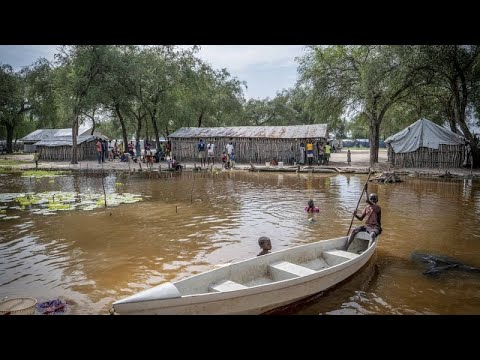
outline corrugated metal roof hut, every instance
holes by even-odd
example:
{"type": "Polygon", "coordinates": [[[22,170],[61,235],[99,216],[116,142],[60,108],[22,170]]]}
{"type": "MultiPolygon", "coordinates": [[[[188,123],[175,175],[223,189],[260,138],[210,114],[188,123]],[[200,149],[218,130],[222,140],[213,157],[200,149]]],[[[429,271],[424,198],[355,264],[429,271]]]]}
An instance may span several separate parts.
{"type": "Polygon", "coordinates": [[[465,142],[463,137],[426,119],[420,119],[403,130],[385,140],[388,151],[388,160],[392,165],[400,167],[437,168],[454,168],[461,167],[465,158],[465,142]]]}
{"type": "MultiPolygon", "coordinates": [[[[59,140],[63,141],[68,136],[72,137],[72,128],[65,128],[63,129],[38,129],[27,135],[21,139],[24,145],[24,152],[27,153],[34,152],[36,149],[36,144],[41,141],[50,141],[59,140]]],[[[79,128],[78,136],[91,136],[91,128],[79,128]]],[[[93,136],[109,140],[106,136],[97,131],[93,132],[93,136]]]]}
{"type": "MultiPolygon", "coordinates": [[[[72,128],[65,129],[39,129],[22,138],[24,142],[24,152],[32,152],[38,149],[41,160],[55,160],[66,161],[71,160],[72,144],[72,128]]],[[[96,143],[95,139],[98,138],[109,140],[106,136],[96,131],[91,135],[91,129],[78,130],[80,135],[77,138],[78,160],[96,160],[96,143]]]]}
{"type": "MultiPolygon", "coordinates": [[[[270,161],[274,158],[278,161],[291,164],[300,160],[300,143],[306,144],[307,140],[311,139],[314,143],[325,144],[328,137],[327,124],[315,124],[313,125],[275,126],[247,126],[225,127],[196,127],[182,128],[174,132],[168,137],[171,142],[173,156],[179,161],[198,161],[198,155],[197,144],[201,138],[207,144],[213,142],[215,146],[215,158],[219,160],[227,144],[231,141],[234,146],[236,161],[242,163],[262,163],[270,161]]],[[[314,147],[315,163],[318,157],[318,150],[314,147]]]]}
{"type": "MultiPolygon", "coordinates": [[[[36,147],[42,160],[54,160],[67,161],[71,160],[72,152],[72,135],[65,137],[57,138],[53,140],[43,140],[36,143],[36,147]]],[[[77,146],[78,152],[77,154],[78,160],[96,160],[96,137],[90,135],[77,137],[77,146]]]]}

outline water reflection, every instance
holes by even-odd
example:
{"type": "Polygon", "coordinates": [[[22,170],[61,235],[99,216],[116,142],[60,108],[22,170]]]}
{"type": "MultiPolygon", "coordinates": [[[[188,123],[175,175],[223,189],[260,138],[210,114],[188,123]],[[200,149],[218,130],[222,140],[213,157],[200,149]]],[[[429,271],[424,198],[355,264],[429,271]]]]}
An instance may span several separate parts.
{"type": "MultiPolygon", "coordinates": [[[[114,300],[168,280],[177,279],[210,269],[221,263],[240,260],[256,255],[258,251],[257,239],[261,236],[270,237],[274,249],[340,236],[346,233],[366,177],[341,174],[274,174],[238,172],[204,173],[144,174],[126,177],[106,173],[105,186],[108,193],[121,192],[145,194],[144,202],[86,212],[74,211],[47,217],[14,210],[19,219],[0,220],[0,296],[29,296],[50,300],[61,296],[76,301],[70,310],[75,313],[105,313],[114,300]],[[303,209],[311,197],[320,209],[320,213],[308,214],[303,209]]],[[[369,184],[369,192],[377,192],[383,212],[384,232],[374,259],[354,277],[330,290],[286,311],[301,314],[449,314],[480,313],[480,275],[451,273],[435,279],[424,276],[420,267],[409,260],[411,252],[417,250],[449,255],[472,265],[479,266],[480,239],[477,233],[480,213],[480,183],[475,180],[418,179],[407,177],[404,182],[385,185],[369,184]]],[[[101,175],[88,174],[53,178],[33,179],[2,175],[0,183],[0,193],[57,191],[98,192],[102,187],[101,175]]]]}

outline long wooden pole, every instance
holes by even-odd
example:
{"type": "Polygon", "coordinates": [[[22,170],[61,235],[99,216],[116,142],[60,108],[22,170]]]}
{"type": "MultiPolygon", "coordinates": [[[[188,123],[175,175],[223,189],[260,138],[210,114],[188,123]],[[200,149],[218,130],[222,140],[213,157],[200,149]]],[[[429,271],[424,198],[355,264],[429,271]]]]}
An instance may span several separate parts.
{"type": "MultiPolygon", "coordinates": [[[[364,192],[366,189],[368,185],[368,183],[371,173],[371,168],[369,168],[369,173],[365,184],[363,188],[360,196],[356,206],[354,214],[357,211],[358,207],[364,192]]],[[[355,215],[352,215],[352,217],[350,225],[348,230],[346,236],[349,236],[350,231],[352,226],[355,215]]]]}

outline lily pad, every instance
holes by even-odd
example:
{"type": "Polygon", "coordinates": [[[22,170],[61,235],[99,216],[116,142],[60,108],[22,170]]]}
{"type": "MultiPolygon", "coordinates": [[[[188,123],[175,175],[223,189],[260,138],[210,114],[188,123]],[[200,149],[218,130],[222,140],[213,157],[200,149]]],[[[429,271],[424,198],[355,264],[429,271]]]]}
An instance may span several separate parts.
{"type": "MultiPolygon", "coordinates": [[[[90,192],[82,193],[58,191],[58,192],[48,191],[50,192],[35,193],[31,192],[25,193],[12,193],[0,194],[0,202],[15,202],[15,206],[3,206],[1,211],[7,211],[3,209],[29,210],[32,214],[45,215],[52,215],[57,211],[84,210],[88,211],[98,208],[103,208],[105,204],[105,198],[104,194],[90,192]]],[[[106,195],[107,207],[117,206],[121,204],[137,202],[143,200],[142,195],[126,193],[124,194],[112,193],[106,195]]]]}
{"type": "Polygon", "coordinates": [[[4,220],[15,219],[20,218],[20,216],[8,216],[1,218],[4,220]]]}

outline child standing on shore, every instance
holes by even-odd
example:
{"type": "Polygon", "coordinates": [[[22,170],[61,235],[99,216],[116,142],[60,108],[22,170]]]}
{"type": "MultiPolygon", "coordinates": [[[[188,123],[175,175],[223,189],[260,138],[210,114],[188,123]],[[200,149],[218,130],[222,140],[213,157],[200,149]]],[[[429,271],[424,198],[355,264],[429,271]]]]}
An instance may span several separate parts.
{"type": "Polygon", "coordinates": [[[36,165],[36,169],[38,169],[39,154],[37,150],[35,150],[34,155],[34,160],[36,165]]]}
{"type": "Polygon", "coordinates": [[[347,163],[349,167],[351,164],[351,153],[350,149],[348,149],[347,154],[347,163]]]}

